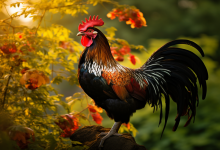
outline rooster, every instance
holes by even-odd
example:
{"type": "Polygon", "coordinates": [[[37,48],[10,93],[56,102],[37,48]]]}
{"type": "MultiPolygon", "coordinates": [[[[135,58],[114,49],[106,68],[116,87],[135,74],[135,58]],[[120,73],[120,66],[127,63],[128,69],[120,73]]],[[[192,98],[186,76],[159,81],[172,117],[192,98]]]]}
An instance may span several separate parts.
{"type": "Polygon", "coordinates": [[[202,89],[202,99],[205,99],[207,90],[206,83],[208,76],[207,70],[201,59],[196,55],[190,51],[180,48],[172,47],[173,45],[180,44],[186,44],[195,48],[204,56],[203,50],[194,42],[187,40],[180,39],[169,42],[160,48],[138,69],[131,69],[121,65],[113,58],[108,41],[104,34],[93,26],[101,26],[104,24],[103,20],[96,17],[91,18],[91,15],[88,21],[80,23],[78,28],[79,32],[76,36],[82,36],[81,40],[81,44],[86,47],[82,53],[78,65],[78,79],[80,85],[87,95],[91,97],[95,101],[96,105],[104,109],[109,117],[116,121],[108,133],[102,133],[99,135],[105,135],[101,141],[99,147],[103,147],[103,144],[106,139],[113,135],[120,135],[118,131],[122,123],[128,123],[131,116],[136,110],[144,108],[146,104],[148,104],[155,108],[161,108],[159,125],[160,124],[163,116],[162,112],[162,99],[164,96],[165,102],[165,122],[163,130],[164,131],[168,118],[171,98],[177,105],[177,114],[173,131],[175,131],[179,124],[181,116],[188,115],[188,119],[185,125],[186,126],[190,123],[191,119],[195,117],[196,113],[196,107],[199,99],[198,95],[197,78],[202,89]]]}

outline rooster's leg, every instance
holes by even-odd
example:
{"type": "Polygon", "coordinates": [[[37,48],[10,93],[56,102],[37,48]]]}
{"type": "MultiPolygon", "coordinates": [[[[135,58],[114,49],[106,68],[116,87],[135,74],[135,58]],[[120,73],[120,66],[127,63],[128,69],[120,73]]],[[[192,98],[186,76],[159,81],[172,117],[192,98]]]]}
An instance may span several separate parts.
{"type": "Polygon", "coordinates": [[[101,140],[100,144],[99,145],[100,148],[103,147],[104,141],[111,136],[114,135],[120,136],[121,134],[118,133],[118,131],[122,123],[123,122],[115,122],[111,129],[108,133],[104,132],[100,133],[100,135],[105,135],[101,140]]]}

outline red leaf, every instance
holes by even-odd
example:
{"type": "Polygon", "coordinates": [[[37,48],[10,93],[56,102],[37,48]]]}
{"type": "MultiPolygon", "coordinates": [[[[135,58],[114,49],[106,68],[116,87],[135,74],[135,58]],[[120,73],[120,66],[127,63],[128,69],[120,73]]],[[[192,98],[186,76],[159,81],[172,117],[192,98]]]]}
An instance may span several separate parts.
{"type": "Polygon", "coordinates": [[[139,28],[143,26],[142,23],[141,19],[137,19],[136,21],[135,19],[135,27],[138,28],[139,28]]]}
{"type": "Polygon", "coordinates": [[[63,130],[63,132],[60,136],[63,137],[70,137],[79,127],[80,126],[78,118],[73,115],[65,114],[67,115],[64,115],[60,116],[59,120],[54,122],[63,130]]]}
{"type": "Polygon", "coordinates": [[[123,46],[119,51],[122,55],[126,55],[126,54],[130,53],[131,50],[130,50],[129,46],[123,46]]]}
{"type": "Polygon", "coordinates": [[[125,14],[122,16],[123,15],[119,16],[119,21],[128,21],[129,19],[129,17],[125,14]]]}
{"type": "Polygon", "coordinates": [[[18,32],[17,34],[20,39],[23,37],[23,33],[18,32]]]}
{"type": "Polygon", "coordinates": [[[130,55],[130,60],[133,65],[137,64],[136,63],[136,60],[134,55],[130,55]]]}
{"type": "Polygon", "coordinates": [[[118,56],[116,56],[115,59],[117,61],[124,61],[124,57],[118,56]]]}
{"type": "Polygon", "coordinates": [[[15,44],[4,44],[1,48],[0,46],[1,51],[5,54],[11,54],[16,52],[17,50],[17,48],[15,44]]]}
{"type": "Polygon", "coordinates": [[[89,111],[95,113],[96,111],[96,109],[94,108],[95,107],[89,104],[88,107],[89,111]]]}
{"type": "Polygon", "coordinates": [[[16,141],[17,145],[21,148],[19,149],[24,149],[28,148],[28,144],[32,142],[29,141],[30,137],[32,137],[32,140],[35,141],[34,131],[32,129],[25,127],[23,129],[15,128],[11,130],[10,131],[10,135],[12,140],[16,141]],[[23,130],[21,131],[18,130],[23,130]]]}
{"type": "Polygon", "coordinates": [[[78,118],[75,117],[75,116],[67,114],[68,115],[65,115],[70,125],[72,130],[77,130],[79,127],[79,123],[78,118]]]}
{"type": "Polygon", "coordinates": [[[94,121],[98,124],[101,124],[103,119],[101,115],[97,112],[96,113],[92,113],[91,116],[92,116],[94,121]]]}
{"type": "Polygon", "coordinates": [[[31,89],[33,90],[38,88],[39,87],[38,84],[38,80],[33,78],[31,78],[27,81],[27,85],[26,83],[25,86],[26,88],[31,89]]]}
{"type": "Polygon", "coordinates": [[[116,19],[114,18],[118,17],[119,21],[125,21],[127,25],[128,24],[131,24],[131,28],[139,28],[143,26],[147,26],[146,23],[146,21],[144,17],[143,18],[143,14],[142,11],[141,13],[139,9],[135,9],[131,7],[126,8],[124,7],[125,8],[120,8],[114,9],[110,12],[107,15],[107,17],[111,19],[116,19]]]}
{"type": "Polygon", "coordinates": [[[22,74],[26,73],[27,69],[28,71],[29,69],[30,68],[26,67],[22,69],[21,72],[22,74]]]}

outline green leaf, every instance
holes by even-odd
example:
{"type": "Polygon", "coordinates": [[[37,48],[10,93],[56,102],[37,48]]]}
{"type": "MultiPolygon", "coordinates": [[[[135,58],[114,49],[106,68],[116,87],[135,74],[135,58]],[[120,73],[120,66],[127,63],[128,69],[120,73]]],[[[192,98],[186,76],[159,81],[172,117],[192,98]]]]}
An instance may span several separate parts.
{"type": "Polygon", "coordinates": [[[70,109],[69,105],[65,102],[63,101],[58,102],[62,105],[67,112],[68,113],[70,113],[70,109]]]}
{"type": "Polygon", "coordinates": [[[57,142],[52,134],[49,134],[44,137],[48,140],[48,142],[45,150],[55,150],[57,146],[57,142]]]}
{"type": "Polygon", "coordinates": [[[72,144],[77,145],[82,145],[82,143],[78,141],[71,141],[72,144]]]}
{"type": "Polygon", "coordinates": [[[57,84],[57,85],[61,83],[64,78],[63,76],[59,75],[55,77],[54,77],[51,82],[51,83],[56,84],[57,84]]]}

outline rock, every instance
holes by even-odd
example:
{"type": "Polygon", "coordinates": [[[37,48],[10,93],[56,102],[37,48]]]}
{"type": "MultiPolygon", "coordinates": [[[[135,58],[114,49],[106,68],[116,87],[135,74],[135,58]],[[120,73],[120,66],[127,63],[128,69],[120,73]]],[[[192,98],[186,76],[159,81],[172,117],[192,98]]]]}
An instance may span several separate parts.
{"type": "MultiPolygon", "coordinates": [[[[109,132],[110,128],[105,128],[101,126],[94,125],[92,126],[86,126],[78,130],[73,134],[71,135],[70,139],[73,141],[78,141],[85,145],[86,145],[90,148],[87,150],[98,150],[99,147],[98,147],[101,140],[103,136],[97,136],[102,132],[109,132]]],[[[135,139],[130,135],[132,134],[122,134],[122,136],[112,136],[105,140],[104,145],[105,146],[101,149],[104,150],[145,150],[147,149],[143,146],[139,145],[135,142],[135,139]]]]}

